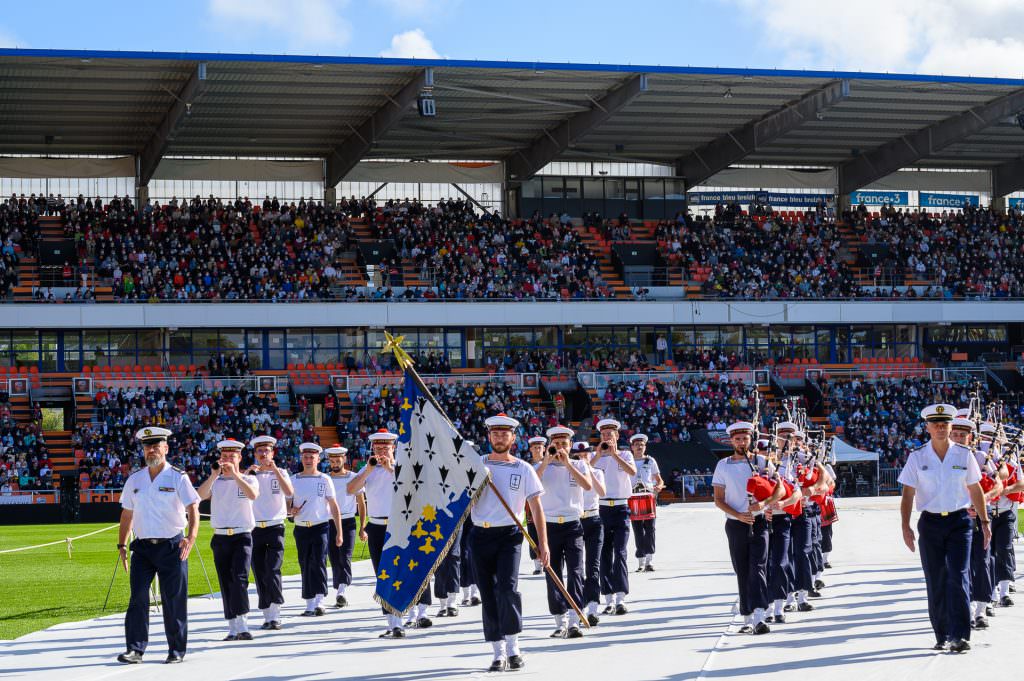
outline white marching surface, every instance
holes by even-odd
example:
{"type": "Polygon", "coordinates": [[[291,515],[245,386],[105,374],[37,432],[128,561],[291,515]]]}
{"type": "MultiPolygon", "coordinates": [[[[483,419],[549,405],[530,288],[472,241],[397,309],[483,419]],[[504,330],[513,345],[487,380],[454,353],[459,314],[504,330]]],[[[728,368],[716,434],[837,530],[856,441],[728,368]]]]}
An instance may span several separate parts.
{"type": "MultiPolygon", "coordinates": [[[[631,574],[630,612],[623,616],[607,616],[581,640],[549,640],[554,624],[547,612],[543,578],[531,576],[532,566],[524,549],[520,585],[524,600],[525,628],[520,640],[527,667],[514,675],[572,679],[705,679],[774,678],[794,669],[828,673],[830,681],[884,679],[967,678],[983,665],[1005,665],[1016,656],[1015,640],[1024,622],[1024,587],[1017,607],[997,609],[989,630],[972,634],[972,652],[958,656],[929,650],[934,640],[928,624],[923,578],[918,558],[904,547],[899,529],[898,498],[840,500],[831,570],[825,570],[826,587],[811,613],[788,613],[788,622],[759,637],[736,634],[732,613],[737,588],[728,558],[723,515],[709,504],[678,505],[659,509],[655,573],[631,574]]],[[[190,600],[189,651],[182,665],[164,666],[166,648],[160,616],[152,614],[150,647],[142,665],[119,665],[114,659],[123,649],[123,614],[57,626],[0,644],[0,678],[149,679],[362,679],[370,681],[495,678],[484,671],[491,661],[491,647],[483,641],[478,608],[461,608],[458,619],[434,618],[434,628],[409,631],[405,640],[379,640],[385,620],[373,602],[369,560],[355,565],[355,582],[348,592],[350,606],[318,618],[301,618],[298,577],[287,578],[282,631],[260,631],[260,611],[250,612],[251,642],[222,643],[226,632],[219,599],[197,598],[190,600]]],[[[128,589],[123,576],[114,588],[128,589]]],[[[630,567],[636,568],[630,540],[630,567]]],[[[202,539],[207,557],[209,536],[202,539]]]]}

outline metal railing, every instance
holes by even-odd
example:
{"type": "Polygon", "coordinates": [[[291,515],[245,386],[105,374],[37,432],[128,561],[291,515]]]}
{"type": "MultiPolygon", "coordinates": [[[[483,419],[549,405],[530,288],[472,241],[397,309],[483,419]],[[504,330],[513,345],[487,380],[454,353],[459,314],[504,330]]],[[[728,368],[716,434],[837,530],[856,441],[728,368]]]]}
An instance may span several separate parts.
{"type": "Polygon", "coordinates": [[[756,385],[759,378],[764,380],[760,383],[766,383],[769,375],[768,370],[758,370],[728,371],[704,371],[670,372],[645,371],[633,372],[577,372],[577,379],[582,387],[587,389],[604,390],[610,383],[645,381],[676,382],[694,379],[704,379],[709,378],[717,380],[724,375],[730,381],[739,381],[749,385],[756,385]]]}
{"type": "MultiPolygon", "coordinates": [[[[442,387],[453,385],[460,386],[493,383],[502,383],[520,391],[527,387],[538,387],[540,377],[535,373],[520,374],[516,373],[480,373],[478,374],[456,374],[420,375],[425,383],[442,387]]],[[[336,391],[357,392],[368,386],[389,386],[398,385],[404,382],[404,374],[399,373],[365,376],[331,375],[331,383],[336,391]]]]}
{"type": "Polygon", "coordinates": [[[260,376],[252,375],[240,377],[184,377],[164,373],[142,378],[107,378],[100,374],[89,376],[81,376],[82,380],[91,378],[91,392],[80,391],[76,389],[77,393],[94,395],[100,390],[163,388],[182,389],[191,393],[197,387],[207,392],[215,390],[236,389],[244,389],[250,392],[283,392],[287,390],[287,378],[276,376],[260,376]]]}

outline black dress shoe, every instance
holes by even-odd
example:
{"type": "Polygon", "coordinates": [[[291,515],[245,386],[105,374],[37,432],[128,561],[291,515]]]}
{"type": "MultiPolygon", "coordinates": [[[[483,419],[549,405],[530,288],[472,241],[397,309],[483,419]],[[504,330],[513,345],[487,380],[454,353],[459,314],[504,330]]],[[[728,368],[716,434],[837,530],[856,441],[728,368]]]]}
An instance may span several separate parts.
{"type": "Polygon", "coordinates": [[[765,621],[766,623],[771,624],[775,622],[775,618],[773,615],[770,615],[766,616],[765,621]]]}
{"type": "Polygon", "coordinates": [[[273,629],[272,623],[268,621],[262,624],[260,628],[262,630],[269,630],[273,629]]]}
{"type": "Polygon", "coordinates": [[[227,642],[233,641],[237,641],[238,639],[238,635],[234,634],[230,634],[228,635],[221,640],[227,642]]]}
{"type": "Polygon", "coordinates": [[[478,596],[473,596],[470,601],[469,605],[472,606],[477,606],[481,605],[482,601],[481,600],[478,596]]]}
{"type": "Polygon", "coordinates": [[[446,608],[446,616],[451,617],[457,617],[459,613],[458,607],[453,606],[446,608]]]}
{"type": "Polygon", "coordinates": [[[628,613],[628,609],[626,607],[623,603],[620,603],[615,606],[614,613],[616,615],[623,615],[628,613]]]}
{"type": "Polygon", "coordinates": [[[379,638],[393,639],[402,638],[406,637],[405,631],[400,627],[395,627],[388,630],[379,636],[379,638]]]}
{"type": "Polygon", "coordinates": [[[825,588],[825,584],[822,580],[818,579],[819,580],[815,580],[814,585],[815,590],[819,590],[825,588]]]}
{"type": "Polygon", "coordinates": [[[422,617],[417,619],[415,623],[416,628],[430,628],[433,624],[432,620],[427,617],[422,617]]]}
{"type": "Polygon", "coordinates": [[[831,569],[832,567],[830,563],[826,562],[824,564],[824,568],[827,569],[831,569]]]}
{"type": "Polygon", "coordinates": [[[613,613],[615,609],[613,605],[609,604],[603,609],[602,614],[608,615],[613,614],[613,613]]]}
{"type": "Polygon", "coordinates": [[[340,594],[336,597],[335,606],[341,608],[347,606],[348,602],[345,596],[340,594]]]}
{"type": "Polygon", "coordinates": [[[183,662],[183,654],[175,652],[170,652],[164,662],[164,664],[177,664],[183,662]]]}
{"type": "Polygon", "coordinates": [[[994,606],[990,604],[991,605],[986,605],[985,610],[986,616],[989,617],[994,617],[996,614],[994,606]]]}
{"type": "Polygon", "coordinates": [[[1011,593],[1016,593],[1016,591],[1015,584],[1011,582],[1008,586],[1008,591],[1011,593]]]}
{"type": "Polygon", "coordinates": [[[962,653],[970,650],[971,647],[968,641],[963,639],[958,639],[958,640],[951,642],[949,646],[949,651],[952,653],[962,653]]]}
{"type": "Polygon", "coordinates": [[[320,617],[325,615],[325,611],[323,607],[317,606],[312,612],[312,616],[320,617]]]}
{"type": "Polygon", "coordinates": [[[569,639],[582,638],[584,635],[581,629],[577,626],[570,626],[565,637],[569,639]]]}
{"type": "Polygon", "coordinates": [[[310,617],[314,616],[314,611],[311,610],[307,610],[300,614],[301,617],[310,617]]]}
{"type": "Polygon", "coordinates": [[[117,656],[117,661],[126,664],[140,664],[143,660],[143,653],[134,650],[130,650],[117,656]]]}
{"type": "Polygon", "coordinates": [[[247,631],[243,631],[236,636],[236,640],[243,641],[250,641],[254,639],[251,633],[247,631]]]}
{"type": "Polygon", "coordinates": [[[532,573],[534,576],[539,575],[542,573],[542,570],[538,569],[534,569],[532,573]]]}
{"type": "Polygon", "coordinates": [[[753,627],[749,624],[744,624],[739,628],[738,633],[743,634],[748,634],[753,632],[753,627]]]}
{"type": "Polygon", "coordinates": [[[805,602],[799,604],[797,609],[801,612],[806,612],[811,611],[815,608],[812,604],[805,602]]]}
{"type": "Polygon", "coordinates": [[[982,616],[977,616],[972,622],[972,627],[978,629],[985,629],[989,628],[989,624],[986,618],[982,616]]]}
{"type": "Polygon", "coordinates": [[[776,616],[775,615],[774,622],[777,624],[781,624],[786,622],[785,617],[784,615],[780,614],[776,616]]]}
{"type": "Polygon", "coordinates": [[[932,649],[939,651],[945,651],[949,645],[948,642],[937,642],[932,649]]]}
{"type": "Polygon", "coordinates": [[[760,635],[765,634],[770,632],[770,628],[767,624],[763,622],[758,622],[753,628],[753,635],[760,635]]]}
{"type": "Polygon", "coordinates": [[[522,669],[525,665],[525,659],[520,655],[513,655],[508,658],[508,668],[510,671],[514,671],[522,669]]]}
{"type": "Polygon", "coordinates": [[[592,627],[596,626],[600,623],[600,618],[594,614],[588,614],[587,617],[588,624],[592,627]]]}
{"type": "Polygon", "coordinates": [[[1008,596],[1003,596],[999,602],[1000,607],[1011,607],[1014,605],[1014,601],[1008,596]]]}
{"type": "Polygon", "coordinates": [[[282,626],[281,622],[277,620],[274,620],[270,622],[270,628],[273,630],[281,630],[282,626]]]}
{"type": "Polygon", "coordinates": [[[655,568],[651,564],[647,564],[644,569],[645,572],[654,572],[655,568]]]}
{"type": "Polygon", "coordinates": [[[792,612],[796,610],[795,606],[792,604],[786,604],[783,609],[784,612],[792,612]]]}
{"type": "Polygon", "coordinates": [[[468,607],[472,604],[469,598],[466,598],[461,601],[461,606],[464,607],[468,607]]]}
{"type": "Polygon", "coordinates": [[[555,630],[548,636],[551,638],[565,638],[567,633],[565,627],[560,627],[555,630]]]}
{"type": "Polygon", "coordinates": [[[808,596],[812,598],[820,598],[822,594],[818,590],[814,589],[808,591],[808,596]]]}
{"type": "Polygon", "coordinates": [[[507,664],[505,658],[499,658],[494,660],[493,660],[490,666],[487,670],[489,672],[501,672],[505,671],[507,664]]]}

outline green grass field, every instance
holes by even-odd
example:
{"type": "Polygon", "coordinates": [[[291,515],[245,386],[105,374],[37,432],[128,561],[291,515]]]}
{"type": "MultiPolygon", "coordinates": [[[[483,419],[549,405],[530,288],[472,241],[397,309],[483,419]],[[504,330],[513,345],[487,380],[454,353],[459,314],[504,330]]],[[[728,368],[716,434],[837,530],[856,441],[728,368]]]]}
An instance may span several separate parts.
{"type": "MultiPolygon", "coordinates": [[[[84,620],[125,611],[129,597],[128,577],[123,570],[118,570],[106,610],[102,608],[117,558],[117,532],[116,528],[74,542],[71,560],[64,544],[10,554],[0,554],[0,639],[10,639],[63,622],[84,620]]],[[[45,543],[83,534],[108,526],[103,524],[0,526],[0,550],[45,543]]],[[[189,591],[191,596],[210,593],[199,557],[194,548],[189,560],[189,591]]],[[[209,542],[212,535],[207,521],[203,521],[197,544],[214,589],[218,590],[209,542]]],[[[288,576],[299,572],[290,524],[287,529],[283,573],[288,576]]],[[[354,550],[354,561],[369,557],[365,546],[361,542],[354,550]]]]}

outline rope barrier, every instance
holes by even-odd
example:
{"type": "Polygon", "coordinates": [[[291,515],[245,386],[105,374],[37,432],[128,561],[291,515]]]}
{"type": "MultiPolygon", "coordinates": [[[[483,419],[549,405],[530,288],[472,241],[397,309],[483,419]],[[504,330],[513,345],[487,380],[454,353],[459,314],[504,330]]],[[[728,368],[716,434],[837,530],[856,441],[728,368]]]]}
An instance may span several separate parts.
{"type": "Polygon", "coordinates": [[[24,551],[62,544],[66,544],[69,557],[71,556],[71,546],[72,542],[106,531],[119,527],[119,523],[75,537],[67,537],[63,539],[37,545],[16,548],[3,550],[0,550],[0,554],[4,554],[24,551]]]}

